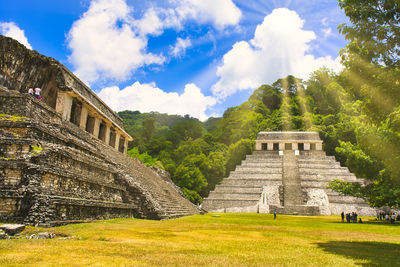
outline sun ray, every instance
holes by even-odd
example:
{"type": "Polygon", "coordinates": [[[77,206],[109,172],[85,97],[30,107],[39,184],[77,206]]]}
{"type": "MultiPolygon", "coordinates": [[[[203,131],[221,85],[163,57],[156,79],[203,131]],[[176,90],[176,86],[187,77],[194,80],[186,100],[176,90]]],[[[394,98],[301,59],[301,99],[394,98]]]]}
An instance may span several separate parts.
{"type": "Polygon", "coordinates": [[[281,79],[281,84],[283,91],[283,95],[281,111],[282,112],[281,116],[282,120],[282,130],[284,131],[288,131],[292,130],[292,117],[290,109],[290,103],[291,99],[289,93],[289,83],[286,77],[285,79],[281,79]]]}
{"type": "Polygon", "coordinates": [[[304,88],[301,85],[299,81],[296,81],[297,95],[298,93],[300,111],[302,115],[303,119],[304,129],[308,131],[316,130],[316,127],[313,121],[312,114],[310,111],[310,106],[307,100],[304,88]]]}

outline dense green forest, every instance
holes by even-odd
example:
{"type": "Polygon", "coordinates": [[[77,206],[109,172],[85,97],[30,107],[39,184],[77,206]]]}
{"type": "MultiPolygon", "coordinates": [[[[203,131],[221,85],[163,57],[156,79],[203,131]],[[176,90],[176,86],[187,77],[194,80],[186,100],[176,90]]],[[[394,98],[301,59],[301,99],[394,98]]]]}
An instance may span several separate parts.
{"type": "Polygon", "coordinates": [[[141,113],[137,111],[124,111],[119,113],[124,120],[128,132],[133,136],[134,140],[130,145],[129,155],[140,158],[146,164],[163,168],[169,172],[174,182],[181,187],[188,199],[195,203],[201,203],[203,198],[248,154],[252,152],[256,136],[259,131],[279,131],[283,130],[318,131],[324,142],[324,151],[333,156],[360,178],[366,178],[369,184],[365,187],[340,181],[332,182],[330,187],[340,192],[361,197],[369,201],[372,206],[400,206],[400,30],[400,1],[341,0],[339,4],[349,18],[351,25],[342,24],[339,29],[350,43],[341,51],[343,70],[339,73],[335,73],[325,68],[315,71],[306,82],[290,75],[270,85],[262,85],[240,106],[228,108],[221,118],[209,118],[205,123],[191,117],[153,113],[141,113]]]}

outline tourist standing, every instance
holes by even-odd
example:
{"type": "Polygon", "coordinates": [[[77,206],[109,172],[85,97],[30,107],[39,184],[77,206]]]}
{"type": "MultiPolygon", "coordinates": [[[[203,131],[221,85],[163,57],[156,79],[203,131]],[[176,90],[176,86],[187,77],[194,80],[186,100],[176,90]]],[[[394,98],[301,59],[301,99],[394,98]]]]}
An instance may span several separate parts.
{"type": "Polygon", "coordinates": [[[41,92],[41,89],[39,88],[35,88],[35,98],[39,100],[41,100],[41,94],[40,96],[41,92]]]}
{"type": "Polygon", "coordinates": [[[273,213],[274,215],[274,221],[276,219],[277,215],[277,214],[275,209],[273,213]]]}
{"type": "Polygon", "coordinates": [[[342,223],[344,222],[344,212],[342,211],[341,215],[342,223]]]}

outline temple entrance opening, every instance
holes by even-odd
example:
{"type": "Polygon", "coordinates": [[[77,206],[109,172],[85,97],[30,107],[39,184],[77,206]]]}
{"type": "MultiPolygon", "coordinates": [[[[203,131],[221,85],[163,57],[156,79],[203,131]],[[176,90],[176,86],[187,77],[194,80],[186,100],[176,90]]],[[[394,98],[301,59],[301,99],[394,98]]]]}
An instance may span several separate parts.
{"type": "Polygon", "coordinates": [[[267,143],[263,143],[262,146],[262,150],[268,150],[268,144],[267,143]]]}
{"type": "Polygon", "coordinates": [[[106,133],[107,128],[105,123],[104,122],[103,120],[100,124],[99,130],[99,134],[98,138],[104,142],[105,141],[106,133]]]}
{"type": "Polygon", "coordinates": [[[298,150],[300,151],[304,151],[304,143],[298,143],[298,150]]]}
{"type": "Polygon", "coordinates": [[[76,125],[79,126],[80,122],[81,113],[82,109],[82,103],[78,100],[74,98],[72,102],[71,110],[70,121],[71,122],[76,125]]]}
{"type": "Polygon", "coordinates": [[[274,151],[278,151],[279,149],[279,143],[273,143],[273,149],[274,151]]]}

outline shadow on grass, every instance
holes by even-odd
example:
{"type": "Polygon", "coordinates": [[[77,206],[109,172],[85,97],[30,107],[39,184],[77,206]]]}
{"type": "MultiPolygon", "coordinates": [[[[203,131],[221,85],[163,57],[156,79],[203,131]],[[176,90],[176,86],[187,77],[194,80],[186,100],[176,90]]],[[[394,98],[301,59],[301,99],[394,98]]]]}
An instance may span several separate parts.
{"type": "Polygon", "coordinates": [[[380,242],[356,241],[352,242],[348,241],[331,241],[324,243],[317,243],[318,246],[328,253],[339,255],[356,260],[360,260],[360,262],[355,263],[362,266],[400,266],[400,244],[380,242]]]}
{"type": "Polygon", "coordinates": [[[363,224],[374,225],[381,226],[400,227],[400,222],[397,221],[394,223],[393,224],[389,222],[376,220],[364,220],[362,224],[358,223],[350,223],[338,221],[333,222],[331,223],[342,224],[349,224],[349,225],[353,224],[357,224],[361,225],[363,224]]]}

